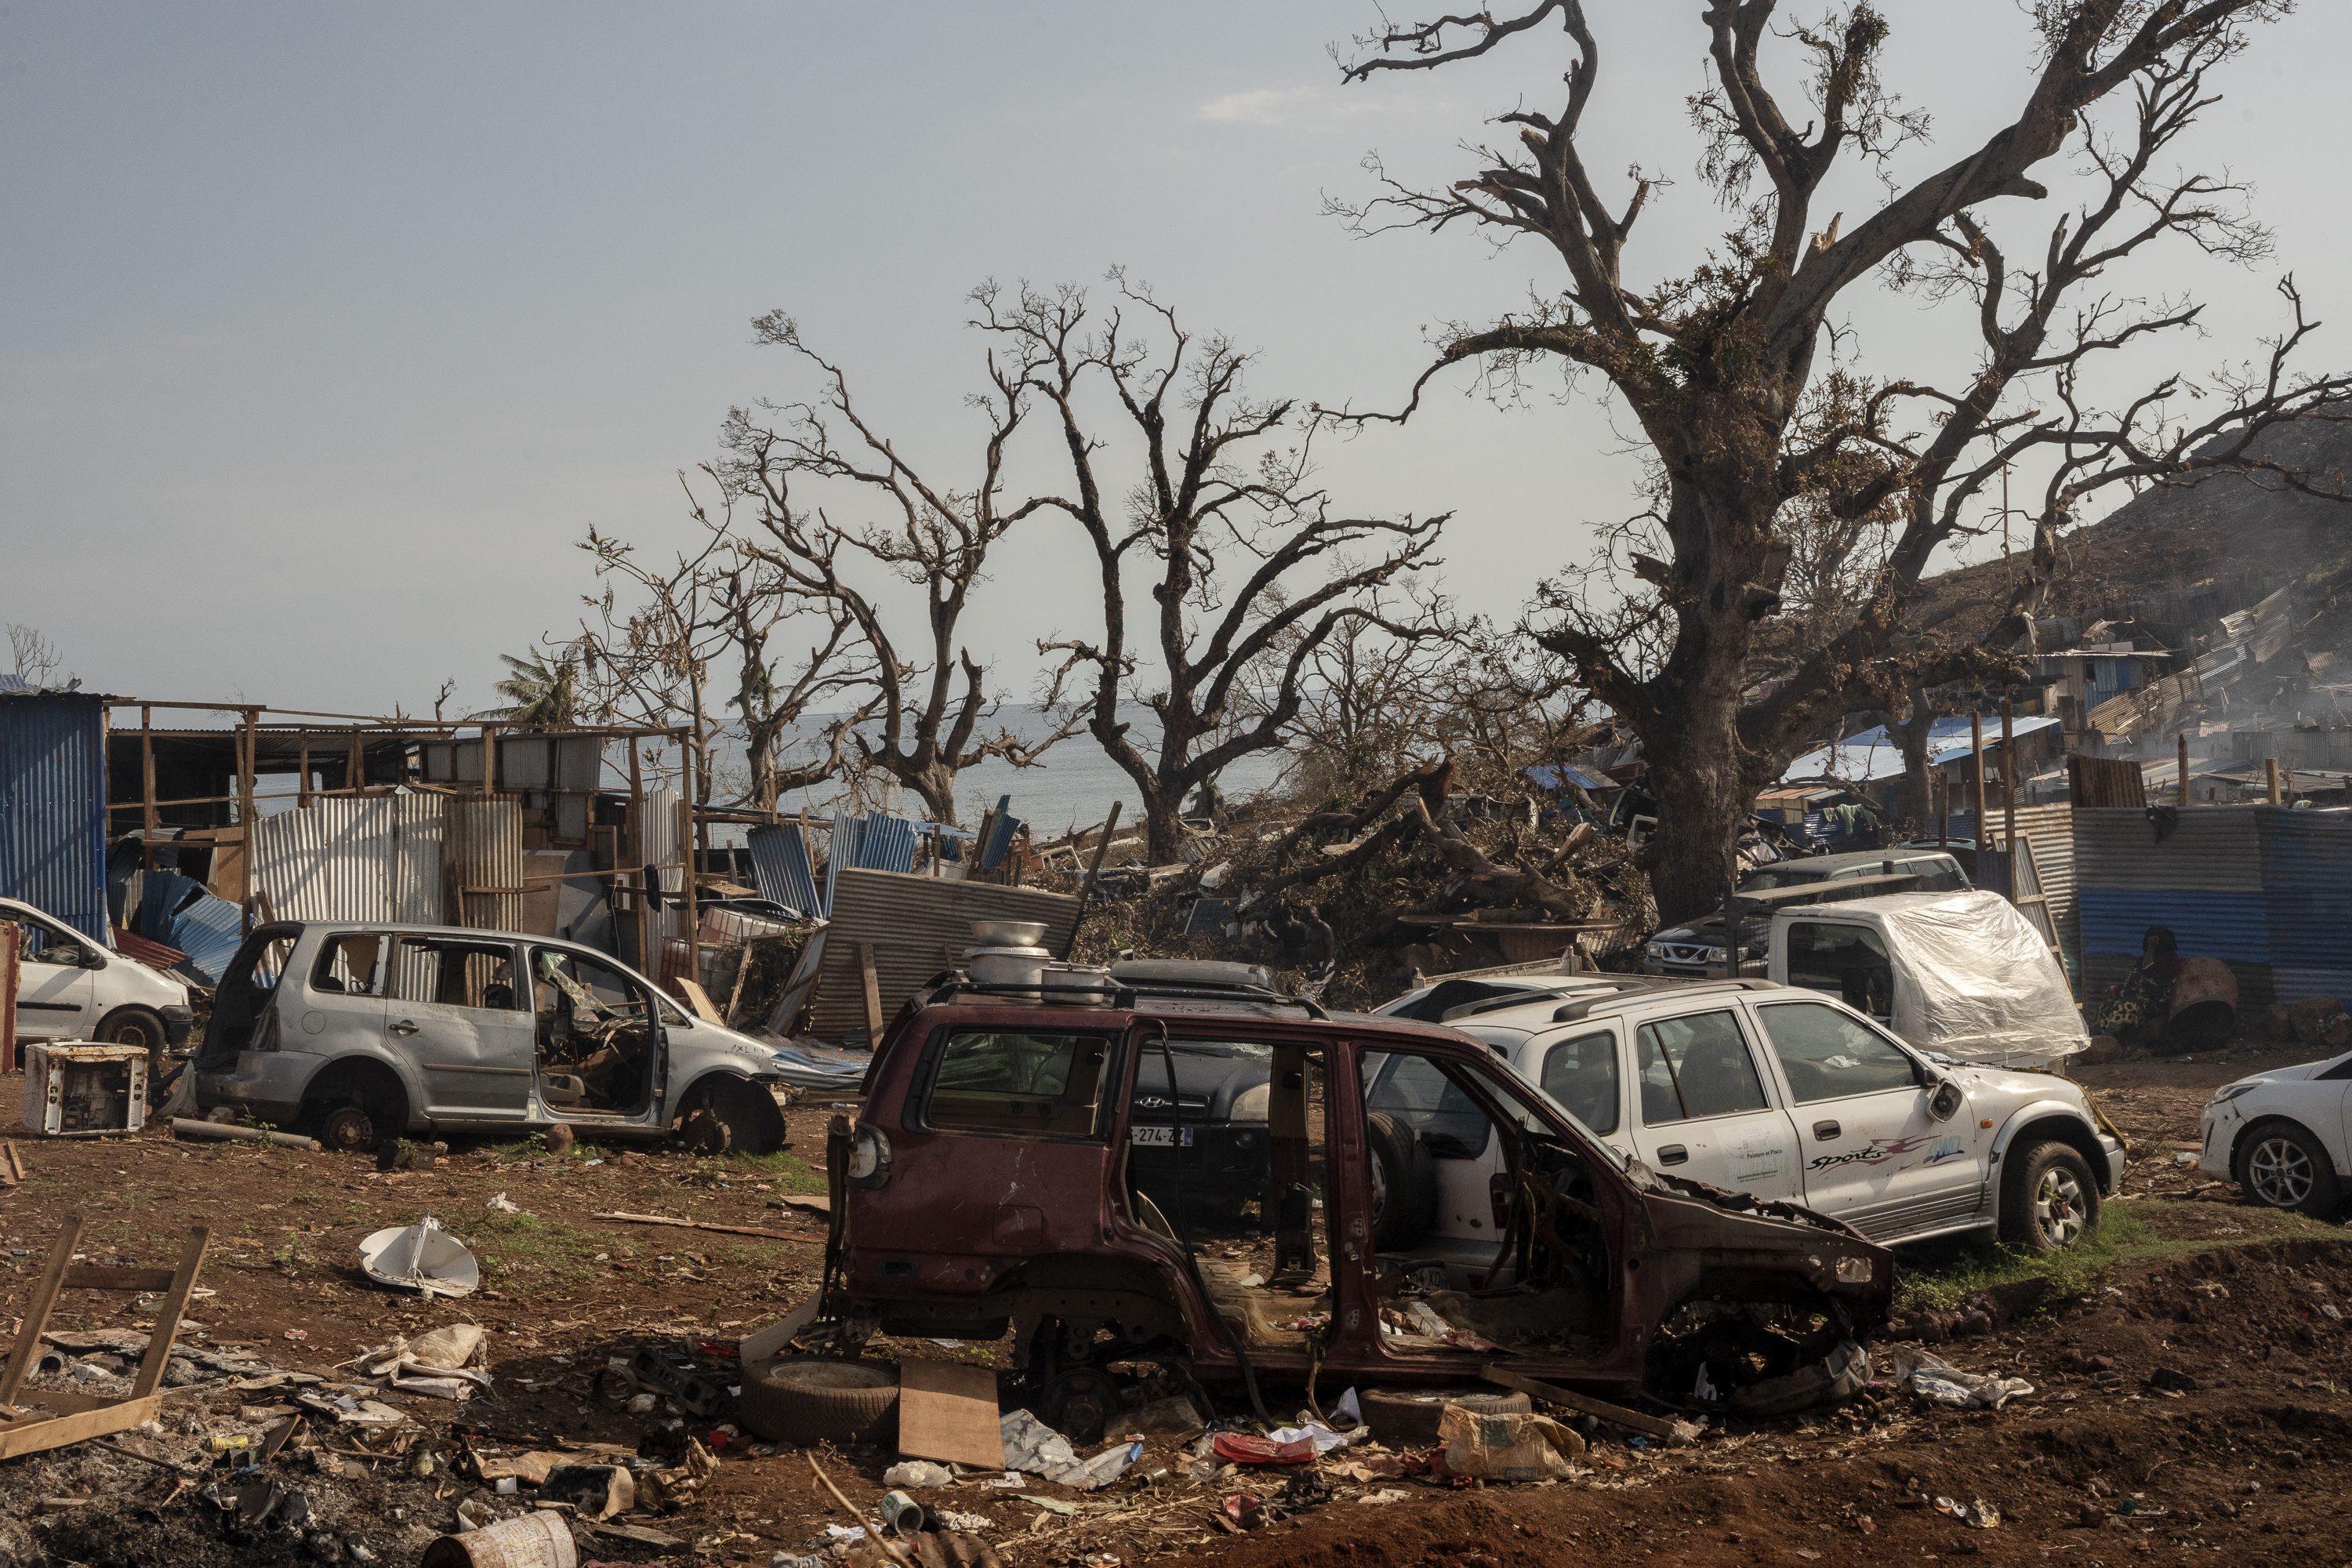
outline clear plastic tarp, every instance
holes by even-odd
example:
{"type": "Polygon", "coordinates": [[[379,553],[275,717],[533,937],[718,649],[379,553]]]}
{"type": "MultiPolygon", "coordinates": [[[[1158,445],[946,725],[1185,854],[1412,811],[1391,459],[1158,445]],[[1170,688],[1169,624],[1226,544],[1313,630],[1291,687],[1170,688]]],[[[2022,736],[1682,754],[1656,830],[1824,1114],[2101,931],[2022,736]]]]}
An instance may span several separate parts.
{"type": "Polygon", "coordinates": [[[1878,974],[1847,981],[1848,1000],[1860,1005],[1867,994],[1895,1033],[1912,1045],[1967,1062],[2021,1067],[2051,1066],[2087,1047],[2088,1039],[2064,973],[2035,929],[2000,894],[1978,889],[1937,894],[1899,894],[1788,910],[1776,918],[1772,943],[1774,978],[1835,992],[1806,969],[1820,966],[1819,953],[1836,939],[1835,927],[1864,927],[1853,953],[1878,974]],[[1871,984],[1880,975],[1891,977],[1891,997],[1871,984]]]}

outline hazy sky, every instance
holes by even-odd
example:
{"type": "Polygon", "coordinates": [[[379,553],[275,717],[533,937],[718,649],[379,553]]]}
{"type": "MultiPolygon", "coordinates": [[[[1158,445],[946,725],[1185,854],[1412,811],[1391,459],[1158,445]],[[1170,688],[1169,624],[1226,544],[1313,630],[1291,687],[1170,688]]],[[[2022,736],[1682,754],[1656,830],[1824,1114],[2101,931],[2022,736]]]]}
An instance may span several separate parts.
{"type": "MultiPolygon", "coordinates": [[[[1356,242],[1317,211],[1322,195],[1367,195],[1366,150],[1429,182],[1472,172],[1454,145],[1520,97],[1550,108],[1569,56],[1553,36],[1525,39],[1469,68],[1340,89],[1324,47],[1374,18],[1369,4],[595,5],[9,4],[0,5],[0,208],[7,216],[0,321],[1,615],[44,628],[90,687],[120,693],[362,712],[423,705],[454,674],[461,707],[488,704],[497,656],[567,625],[592,578],[573,543],[590,524],[662,551],[688,538],[675,474],[707,455],[730,403],[811,391],[796,364],[751,345],[751,317],[788,309],[908,449],[953,480],[971,472],[981,348],[961,300],[981,279],[1097,281],[1114,263],[1261,353],[1256,391],[1393,406],[1423,363],[1421,329],[1506,308],[1559,276],[1531,246],[1496,254],[1467,230],[1356,242]]],[[[1351,509],[1457,511],[1445,578],[1470,606],[1508,617],[1540,575],[1580,553],[1588,525],[1630,510],[1633,468],[1603,409],[1587,400],[1509,414],[1443,395],[1410,426],[1328,451],[1326,478],[1351,509]]],[[[2274,275],[2294,268],[2327,332],[2314,365],[2352,358],[2339,122],[2352,6],[2312,4],[2226,70],[2195,155],[2259,183],[2280,258],[2249,274],[2180,261],[2117,277],[2119,293],[2196,289],[2211,302],[2209,339],[2165,347],[2160,363],[2200,369],[2277,325],[2274,275]]],[[[1697,1],[1590,0],[1604,51],[1587,163],[1608,175],[1636,161],[1675,180],[1637,229],[1629,271],[1645,279],[1685,270],[1723,221],[1696,184],[1682,99],[1703,82],[1697,1]]],[[[2024,93],[2031,37],[2008,0],[1890,0],[1889,77],[1937,119],[1937,142],[1903,167],[1929,168],[1975,143],[2024,93]]],[[[1008,692],[1029,689],[1037,637],[1095,629],[1075,531],[1045,519],[1010,541],[969,627],[1008,692]]],[[[1966,376],[1966,321],[1856,299],[1866,369],[1950,382],[1966,376]]],[[[2057,205],[2009,203],[1995,214],[2021,251],[2057,205]]],[[[1858,173],[1829,202],[1859,217],[1878,197],[1858,173]]],[[[1804,119],[1781,45],[1783,99],[1804,119]]]]}

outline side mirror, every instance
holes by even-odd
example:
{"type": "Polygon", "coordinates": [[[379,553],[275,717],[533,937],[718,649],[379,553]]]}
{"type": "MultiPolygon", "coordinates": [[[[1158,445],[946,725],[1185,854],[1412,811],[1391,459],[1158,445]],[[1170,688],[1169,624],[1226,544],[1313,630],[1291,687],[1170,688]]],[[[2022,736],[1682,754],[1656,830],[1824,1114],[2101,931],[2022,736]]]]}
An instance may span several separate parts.
{"type": "Polygon", "coordinates": [[[91,970],[101,970],[107,966],[108,959],[105,952],[94,946],[85,946],[81,951],[80,963],[82,967],[91,970]]]}
{"type": "Polygon", "coordinates": [[[1927,1111],[1932,1120],[1938,1122],[1948,1121],[1960,1110],[1964,1102],[1964,1095],[1956,1083],[1948,1079],[1940,1080],[1928,1103],[1927,1111]]]}

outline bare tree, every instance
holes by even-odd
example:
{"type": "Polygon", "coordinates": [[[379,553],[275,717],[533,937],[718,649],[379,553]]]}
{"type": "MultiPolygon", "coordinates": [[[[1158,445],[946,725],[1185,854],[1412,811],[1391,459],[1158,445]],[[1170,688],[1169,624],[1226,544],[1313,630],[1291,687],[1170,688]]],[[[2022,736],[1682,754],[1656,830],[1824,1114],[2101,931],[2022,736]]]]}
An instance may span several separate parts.
{"type": "Polygon", "coordinates": [[[27,685],[37,689],[47,687],[64,661],[56,645],[36,627],[11,622],[6,625],[15,675],[27,685]]]}
{"type": "Polygon", "coordinates": [[[1549,586],[1531,629],[1642,737],[1663,816],[1652,871],[1662,911],[1671,919],[1711,905],[1734,873],[1738,827],[1755,795],[1827,721],[1864,708],[1896,708],[1906,689],[2017,668],[2010,655],[2055,567],[2058,534],[2100,487],[2181,482],[2218,468],[2265,467],[2248,446],[2266,426],[2338,409],[2348,383],[2294,374],[2290,358],[2312,327],[2289,280],[2290,322],[2249,368],[2193,383],[2171,374],[2109,405],[2084,384],[2091,364],[2143,338],[2196,330],[2197,306],[2116,292],[2108,275],[2161,240],[2250,265],[2269,256],[2266,234],[2244,216],[2240,187],[2204,174],[2158,174],[2155,165],[2209,103],[2204,74],[2246,47],[2251,26],[2283,12],[2281,0],[2051,0],[2030,9],[2042,48],[2021,110],[1982,143],[1907,187],[1895,179],[1894,153],[1927,130],[1879,79],[1886,21],[1865,3],[1774,33],[1775,0],[1711,0],[1700,17],[1712,82],[1690,100],[1702,181],[1735,216],[1730,233],[1682,277],[1643,289],[1623,280],[1627,247],[1656,183],[1633,168],[1614,208],[1593,176],[1601,129],[1587,123],[1601,54],[1579,0],[1537,0],[1514,16],[1483,13],[1378,29],[1341,63],[1345,80],[1448,66],[1557,27],[1570,57],[1559,107],[1502,113],[1517,145],[1476,148],[1476,174],[1436,191],[1386,181],[1385,195],[1339,212],[1361,230],[1467,224],[1549,246],[1567,275],[1558,292],[1486,325],[1454,322],[1402,414],[1409,416],[1429,378],[1447,364],[1476,361],[1504,395],[1538,361],[1601,376],[1638,423],[1653,471],[1653,505],[1615,531],[1594,563],[1549,586]],[[2048,467],[2032,550],[2006,610],[1975,644],[1899,646],[1923,571],[1938,548],[1969,534],[1969,509],[2003,465],[2031,456],[2048,467]],[[1954,387],[1859,375],[1828,312],[1873,276],[1895,289],[1973,304],[1981,345],[1954,387]],[[1762,628],[1789,602],[1792,504],[1814,520],[1873,522],[1864,582],[1758,701],[1748,697],[1762,628]],[[2026,266],[2011,266],[1990,227],[2003,199],[2045,197],[2031,172],[2072,142],[2095,190],[2084,208],[2058,219],[2026,266]],[[1759,56],[1769,35],[1799,54],[1811,121],[1800,132],[1767,85],[1759,56]],[[1814,211],[1831,176],[1849,167],[1877,174],[1885,198],[1854,226],[1814,211]],[[2128,127],[2111,134],[2091,113],[2112,94],[2128,103],[2128,127]],[[2179,401],[2194,395],[2213,411],[2185,418],[2179,401]]]}
{"type": "Polygon", "coordinates": [[[1007,445],[1029,411],[1021,367],[988,363],[991,390],[967,399],[989,421],[976,484],[965,490],[933,482],[868,422],[852,396],[845,371],[806,347],[793,319],[775,311],[754,321],[757,342],[790,350],[817,369],[826,386],[820,402],[731,409],[725,426],[722,458],[707,468],[730,504],[749,503],[755,524],[732,536],[745,554],[772,569],[779,592],[823,608],[836,620],[836,635],[852,631],[874,669],[877,697],[861,719],[880,713],[879,735],[852,731],[863,766],[887,774],[919,795],[934,820],[956,824],[955,776],[994,756],[1019,767],[1034,765],[1069,729],[1026,742],[1002,725],[984,732],[999,712],[982,664],[958,641],[960,622],[998,540],[1042,502],[1004,503],[1003,472],[1007,445]],[[923,657],[908,658],[889,628],[891,601],[871,584],[894,580],[923,592],[923,657]],[[794,485],[824,487],[879,502],[888,520],[850,528],[796,500],[794,485]]]}
{"type": "Polygon", "coordinates": [[[1075,493],[1041,499],[1081,525],[1097,557],[1105,622],[1099,639],[1061,638],[1039,644],[1066,656],[1051,693],[1057,703],[1068,689],[1096,740],[1138,786],[1151,858],[1163,863],[1178,858],[1185,799],[1240,758],[1277,746],[1300,712],[1308,663],[1343,627],[1369,625],[1406,644],[1449,635],[1433,603],[1416,601],[1392,616],[1370,595],[1437,563],[1429,555],[1451,513],[1419,519],[1336,515],[1328,493],[1310,484],[1312,430],[1287,430],[1294,401],[1254,399],[1243,387],[1248,355],[1221,334],[1196,340],[1182,330],[1173,310],[1113,271],[1118,297],[1168,333],[1163,351],[1128,334],[1118,308],[1090,331],[1084,291],[1067,286],[1050,295],[1024,288],[1009,300],[992,285],[975,292],[981,324],[1008,344],[1034,388],[1059,415],[1075,493]],[[1140,448],[1140,472],[1117,502],[1106,501],[1099,443],[1080,407],[1087,382],[1107,380],[1140,448]],[[1146,637],[1129,637],[1127,574],[1131,563],[1150,562],[1156,614],[1146,637]],[[1159,734],[1148,752],[1118,715],[1123,692],[1154,711],[1159,734]],[[1158,666],[1139,684],[1146,647],[1158,666]]]}

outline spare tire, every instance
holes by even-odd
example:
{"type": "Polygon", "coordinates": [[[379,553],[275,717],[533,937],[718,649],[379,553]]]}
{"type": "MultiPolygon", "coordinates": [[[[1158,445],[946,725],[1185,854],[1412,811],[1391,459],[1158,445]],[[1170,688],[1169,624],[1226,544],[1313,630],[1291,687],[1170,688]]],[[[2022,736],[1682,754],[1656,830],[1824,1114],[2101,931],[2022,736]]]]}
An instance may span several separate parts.
{"type": "Polygon", "coordinates": [[[1367,1117],[1374,1247],[1382,1253],[1410,1248],[1423,1237],[1433,1218],[1438,1196],[1435,1163],[1416,1131],[1391,1114],[1375,1112],[1367,1117]]]}
{"type": "Polygon", "coordinates": [[[888,1363],[822,1357],[792,1357],[775,1364],[763,1377],[742,1384],[738,1410],[743,1426],[762,1438],[805,1447],[822,1443],[846,1445],[891,1442],[895,1437],[899,1394],[898,1370],[888,1363]]]}
{"type": "Polygon", "coordinates": [[[1360,1403],[1366,1423],[1378,1441],[1393,1446],[1425,1447],[1437,1444],[1442,1413],[1446,1405],[1458,1405],[1478,1415],[1532,1414],[1532,1402],[1524,1394],[1461,1390],[1443,1391],[1374,1391],[1361,1394],[1360,1403]]]}

